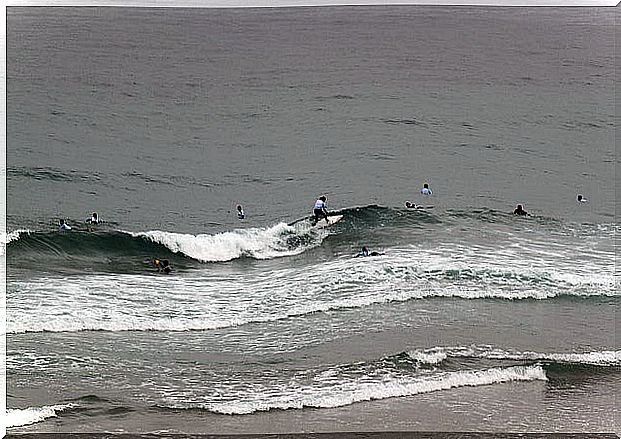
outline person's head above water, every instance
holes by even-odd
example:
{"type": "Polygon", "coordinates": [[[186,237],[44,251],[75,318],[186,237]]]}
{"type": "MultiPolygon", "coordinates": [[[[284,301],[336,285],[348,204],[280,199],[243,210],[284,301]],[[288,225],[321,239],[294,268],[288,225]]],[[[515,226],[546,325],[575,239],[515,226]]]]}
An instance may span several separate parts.
{"type": "Polygon", "coordinates": [[[583,199],[583,195],[579,194],[577,196],[577,201],[582,201],[583,199]]]}
{"type": "Polygon", "coordinates": [[[240,213],[242,210],[242,206],[241,205],[237,205],[237,209],[240,213]]]}
{"type": "Polygon", "coordinates": [[[98,216],[96,212],[93,212],[92,215],[93,218],[97,219],[98,216]]]}
{"type": "Polygon", "coordinates": [[[428,183],[424,183],[423,188],[428,188],[428,183]]]}
{"type": "Polygon", "coordinates": [[[324,202],[326,202],[327,198],[325,195],[323,195],[319,197],[320,200],[324,202]]]}

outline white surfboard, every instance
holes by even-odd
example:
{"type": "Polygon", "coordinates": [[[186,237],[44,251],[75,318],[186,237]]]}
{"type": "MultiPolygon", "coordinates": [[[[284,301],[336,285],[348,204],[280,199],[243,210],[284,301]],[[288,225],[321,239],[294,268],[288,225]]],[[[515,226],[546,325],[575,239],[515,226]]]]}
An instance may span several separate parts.
{"type": "Polygon", "coordinates": [[[435,207],[432,205],[418,205],[409,201],[405,201],[404,204],[405,207],[409,209],[429,209],[435,207]]]}
{"type": "Polygon", "coordinates": [[[331,215],[333,216],[328,216],[328,222],[324,219],[319,220],[313,227],[314,228],[323,228],[331,226],[336,223],[340,221],[343,217],[343,215],[331,215]]]}

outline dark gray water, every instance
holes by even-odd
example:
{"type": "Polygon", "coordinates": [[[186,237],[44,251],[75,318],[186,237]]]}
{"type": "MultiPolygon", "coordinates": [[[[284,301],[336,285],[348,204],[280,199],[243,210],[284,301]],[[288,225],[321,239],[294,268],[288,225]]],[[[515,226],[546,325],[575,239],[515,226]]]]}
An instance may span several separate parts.
{"type": "Polygon", "coordinates": [[[615,219],[614,78],[614,8],[512,8],[386,7],[282,8],[278,9],[7,8],[7,381],[9,425],[17,431],[156,431],[220,433],[396,430],[615,431],[615,394],[619,391],[621,351],[615,338],[615,312],[619,299],[614,260],[615,219]],[[327,229],[312,229],[306,219],[317,196],[327,193],[329,210],[343,214],[343,220],[327,229]],[[156,257],[170,260],[174,271],[168,276],[155,273],[150,261],[156,257]],[[364,244],[385,254],[374,258],[352,258],[364,244]],[[105,222],[94,227],[84,222],[96,210],[105,222]],[[514,218],[511,211],[520,202],[531,216],[514,218]],[[58,233],[58,218],[65,218],[74,230],[58,233]],[[241,202],[248,217],[238,220],[234,209],[241,202]],[[418,192],[426,181],[434,193],[426,198],[418,192]],[[405,209],[405,199],[429,208],[405,209]]]}

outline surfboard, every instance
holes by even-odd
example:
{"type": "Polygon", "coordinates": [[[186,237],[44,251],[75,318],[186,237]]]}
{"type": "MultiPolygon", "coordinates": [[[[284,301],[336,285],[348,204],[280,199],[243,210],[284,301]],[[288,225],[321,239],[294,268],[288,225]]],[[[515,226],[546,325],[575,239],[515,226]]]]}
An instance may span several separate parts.
{"type": "Polygon", "coordinates": [[[343,215],[331,215],[333,216],[328,216],[328,218],[329,222],[327,224],[325,219],[322,219],[317,222],[313,227],[314,228],[323,228],[331,226],[336,223],[340,221],[343,217],[343,215]]]}
{"type": "Polygon", "coordinates": [[[429,209],[435,207],[432,205],[418,205],[409,201],[405,201],[404,204],[405,207],[409,209],[429,209]]]}

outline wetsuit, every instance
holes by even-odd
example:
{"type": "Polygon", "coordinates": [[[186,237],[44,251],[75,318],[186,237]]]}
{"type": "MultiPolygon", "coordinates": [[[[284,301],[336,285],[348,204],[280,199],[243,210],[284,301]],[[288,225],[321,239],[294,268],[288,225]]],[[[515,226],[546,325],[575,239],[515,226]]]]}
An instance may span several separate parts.
{"type": "Polygon", "coordinates": [[[317,223],[320,219],[325,218],[327,222],[328,220],[328,215],[327,211],[326,204],[323,200],[319,199],[315,202],[315,203],[313,211],[314,218],[314,222],[317,223]]]}

